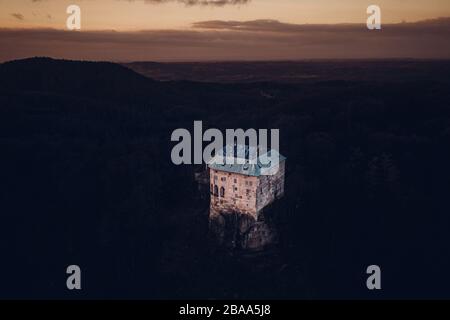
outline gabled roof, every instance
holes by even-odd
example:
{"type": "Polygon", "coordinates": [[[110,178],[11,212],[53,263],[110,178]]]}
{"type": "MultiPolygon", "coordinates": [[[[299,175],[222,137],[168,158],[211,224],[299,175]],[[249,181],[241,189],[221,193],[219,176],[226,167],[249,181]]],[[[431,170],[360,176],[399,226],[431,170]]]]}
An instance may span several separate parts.
{"type": "Polygon", "coordinates": [[[277,151],[273,149],[257,157],[257,148],[239,145],[227,146],[213,158],[208,163],[208,167],[214,170],[222,171],[250,176],[255,176],[268,175],[272,169],[277,168],[279,163],[287,159],[277,151]]]}

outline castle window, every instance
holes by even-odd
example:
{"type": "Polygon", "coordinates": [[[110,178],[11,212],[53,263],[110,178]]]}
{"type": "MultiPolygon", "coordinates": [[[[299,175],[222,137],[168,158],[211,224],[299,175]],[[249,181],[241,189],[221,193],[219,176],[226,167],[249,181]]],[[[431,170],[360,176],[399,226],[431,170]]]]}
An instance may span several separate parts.
{"type": "Polygon", "coordinates": [[[251,186],[254,184],[250,181],[249,184],[251,186]]]}
{"type": "Polygon", "coordinates": [[[237,183],[237,179],[234,179],[234,183],[237,183]]]}
{"type": "Polygon", "coordinates": [[[211,183],[210,192],[212,195],[214,191],[214,187],[213,184],[212,185],[211,183]]]}
{"type": "Polygon", "coordinates": [[[225,193],[225,191],[224,187],[221,187],[220,190],[220,197],[224,197],[225,193]]]}
{"type": "Polygon", "coordinates": [[[214,196],[218,196],[218,187],[216,184],[214,187],[214,196]]]}
{"type": "Polygon", "coordinates": [[[214,181],[217,181],[218,179],[218,177],[216,176],[214,176],[214,181]]]}

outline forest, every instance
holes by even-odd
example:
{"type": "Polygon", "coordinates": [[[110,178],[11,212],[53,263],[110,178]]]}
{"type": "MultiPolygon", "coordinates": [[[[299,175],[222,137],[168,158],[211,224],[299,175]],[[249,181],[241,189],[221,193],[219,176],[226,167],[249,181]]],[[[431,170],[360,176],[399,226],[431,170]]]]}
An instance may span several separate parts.
{"type": "MultiPolygon", "coordinates": [[[[300,72],[304,69],[320,76],[287,81],[266,78],[249,82],[221,82],[178,79],[163,81],[148,78],[120,64],[31,58],[0,64],[0,214],[1,279],[0,297],[17,298],[204,298],[215,299],[374,298],[449,298],[450,240],[450,61],[311,61],[291,66],[300,72]],[[208,239],[209,195],[200,193],[193,175],[204,166],[173,165],[170,156],[174,143],[169,139],[176,128],[189,128],[200,119],[205,128],[280,128],[280,152],[287,157],[285,196],[271,208],[280,235],[279,244],[262,252],[231,252],[212,246],[208,239]],[[65,288],[66,266],[78,264],[83,271],[83,290],[74,293],[65,288]],[[371,293],[365,286],[366,267],[372,264],[381,265],[383,290],[371,293]]],[[[232,64],[236,70],[265,68],[264,64],[245,62],[232,64]]],[[[283,62],[278,67],[289,68],[289,62],[283,62]]]]}

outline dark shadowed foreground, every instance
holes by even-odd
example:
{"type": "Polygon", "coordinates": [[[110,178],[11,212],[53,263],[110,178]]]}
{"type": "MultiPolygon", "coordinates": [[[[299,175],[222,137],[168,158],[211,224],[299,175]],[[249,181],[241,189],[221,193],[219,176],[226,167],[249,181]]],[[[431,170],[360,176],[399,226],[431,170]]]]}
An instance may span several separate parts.
{"type": "MultiPolygon", "coordinates": [[[[277,66],[294,70],[294,82],[265,76],[261,64],[242,64],[241,69],[254,69],[249,75],[264,74],[253,81],[220,81],[225,83],[209,83],[197,73],[191,77],[204,82],[175,81],[163,82],[151,80],[117,64],[30,59],[0,64],[0,216],[0,241],[2,249],[0,297],[15,298],[359,298],[449,298],[450,156],[450,63],[443,61],[314,62],[277,66]],[[279,245],[259,253],[226,252],[209,245],[207,215],[209,195],[200,194],[194,179],[194,166],[173,166],[170,159],[172,129],[193,127],[193,120],[203,120],[204,127],[227,128],[281,128],[281,153],[287,157],[285,197],[271,209],[279,232],[279,245]],[[76,293],[67,291],[65,269],[70,263],[82,267],[83,291],[76,293]],[[366,266],[381,265],[383,291],[370,293],[365,286],[366,266]]],[[[183,74],[184,66],[168,65],[172,73],[183,74]]],[[[212,67],[198,65],[201,71],[212,67]]]]}

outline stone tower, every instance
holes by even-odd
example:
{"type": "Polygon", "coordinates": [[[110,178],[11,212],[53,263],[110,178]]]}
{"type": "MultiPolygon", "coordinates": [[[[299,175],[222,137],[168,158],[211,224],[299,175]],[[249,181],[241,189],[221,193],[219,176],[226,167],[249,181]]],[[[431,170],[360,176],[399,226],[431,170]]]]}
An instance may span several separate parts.
{"type": "Polygon", "coordinates": [[[246,146],[236,146],[226,149],[208,163],[210,182],[210,223],[211,229],[220,242],[228,246],[246,248],[257,248],[273,242],[275,235],[273,230],[265,221],[264,209],[276,200],[284,196],[285,166],[285,158],[275,150],[269,150],[266,154],[258,155],[256,151],[246,146]]]}

